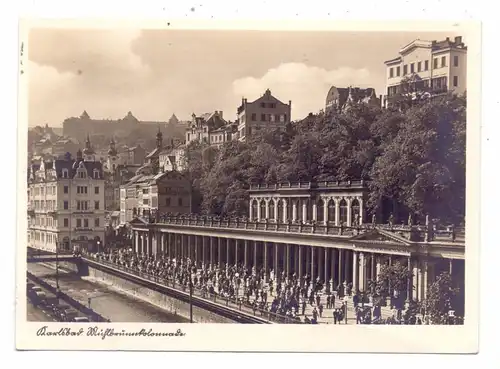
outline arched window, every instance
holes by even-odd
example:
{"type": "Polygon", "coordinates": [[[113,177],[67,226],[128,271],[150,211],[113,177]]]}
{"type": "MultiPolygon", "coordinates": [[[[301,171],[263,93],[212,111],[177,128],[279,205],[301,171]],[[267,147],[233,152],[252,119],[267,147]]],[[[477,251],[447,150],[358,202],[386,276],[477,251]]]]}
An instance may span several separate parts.
{"type": "Polygon", "coordinates": [[[257,218],[257,200],[253,200],[252,203],[252,215],[253,219],[252,220],[257,218]]]}
{"type": "Polygon", "coordinates": [[[266,202],[265,200],[261,200],[260,205],[260,219],[266,219],[266,202]]]}
{"type": "Polygon", "coordinates": [[[312,222],[313,218],[313,214],[312,201],[311,199],[307,199],[306,201],[307,211],[307,221],[312,222]]]}
{"type": "Polygon", "coordinates": [[[278,207],[277,222],[281,223],[285,220],[283,218],[284,211],[283,206],[284,208],[284,204],[282,200],[278,200],[278,207]]]}
{"type": "Polygon", "coordinates": [[[62,171],[62,177],[64,178],[68,178],[68,169],[64,168],[62,171]]]}
{"type": "Polygon", "coordinates": [[[328,222],[332,222],[333,223],[336,221],[335,216],[336,216],[335,207],[335,202],[334,200],[330,200],[328,203],[328,222]]]}
{"type": "Polygon", "coordinates": [[[348,208],[347,207],[347,203],[345,199],[342,199],[340,202],[340,224],[346,224],[347,222],[347,212],[348,208]]]}
{"type": "Polygon", "coordinates": [[[357,199],[353,199],[351,203],[352,225],[359,225],[360,217],[360,205],[358,200],[357,199]]]}
{"type": "Polygon", "coordinates": [[[269,219],[274,220],[275,218],[275,217],[274,200],[270,200],[268,205],[269,209],[269,219]]]}
{"type": "Polygon", "coordinates": [[[325,203],[323,199],[320,199],[317,204],[317,213],[316,218],[318,222],[324,222],[324,211],[325,203]]]}

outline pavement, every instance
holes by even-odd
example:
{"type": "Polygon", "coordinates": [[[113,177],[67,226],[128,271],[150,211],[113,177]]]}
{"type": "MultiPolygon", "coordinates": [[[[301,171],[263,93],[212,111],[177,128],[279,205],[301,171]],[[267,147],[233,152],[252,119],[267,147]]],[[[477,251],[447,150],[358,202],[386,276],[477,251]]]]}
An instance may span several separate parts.
{"type": "Polygon", "coordinates": [[[28,300],[27,303],[27,321],[34,322],[55,322],[57,321],[46,312],[36,307],[28,300]]]}

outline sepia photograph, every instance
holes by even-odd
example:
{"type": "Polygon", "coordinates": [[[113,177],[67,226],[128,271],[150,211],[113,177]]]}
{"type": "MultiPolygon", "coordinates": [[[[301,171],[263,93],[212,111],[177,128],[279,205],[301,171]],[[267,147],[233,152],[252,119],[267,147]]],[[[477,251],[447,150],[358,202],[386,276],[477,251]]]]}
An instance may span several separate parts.
{"type": "Polygon", "coordinates": [[[477,227],[476,208],[470,208],[468,178],[480,164],[471,130],[478,133],[480,121],[467,119],[472,107],[466,92],[478,90],[468,49],[478,50],[478,35],[467,27],[414,27],[394,29],[351,27],[344,29],[223,29],[196,27],[100,27],[68,26],[26,23],[20,43],[20,77],[23,81],[25,119],[18,128],[26,131],[19,168],[24,177],[18,196],[20,235],[18,250],[22,277],[18,282],[18,310],[36,338],[76,331],[106,330],[105,336],[128,335],[114,324],[173,323],[171,335],[189,336],[190,323],[197,324],[196,332],[224,330],[227,325],[265,325],[259,332],[277,334],[276,326],[330,335],[340,329],[353,335],[366,333],[365,326],[414,326],[415,341],[433,338],[424,331],[434,325],[449,331],[477,321],[477,299],[471,295],[477,276],[477,238],[469,244],[471,226],[477,227]]]}

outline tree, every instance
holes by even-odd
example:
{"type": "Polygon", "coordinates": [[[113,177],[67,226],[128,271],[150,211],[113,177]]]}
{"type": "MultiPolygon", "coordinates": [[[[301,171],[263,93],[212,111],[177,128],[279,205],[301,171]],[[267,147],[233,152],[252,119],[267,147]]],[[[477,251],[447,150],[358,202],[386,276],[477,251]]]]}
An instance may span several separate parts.
{"type": "Polygon", "coordinates": [[[453,301],[459,292],[458,288],[453,286],[452,280],[450,274],[446,272],[442,272],[428,288],[426,298],[420,303],[426,315],[430,317],[431,324],[446,324],[448,320],[448,312],[453,309],[453,301]]]}
{"type": "Polygon", "coordinates": [[[399,301],[404,301],[408,287],[408,282],[413,276],[412,272],[408,268],[408,266],[400,261],[395,261],[392,265],[385,264],[381,265],[380,271],[377,277],[378,277],[374,287],[372,287],[372,294],[374,290],[374,296],[384,299],[388,297],[393,297],[395,291],[399,301]]]}

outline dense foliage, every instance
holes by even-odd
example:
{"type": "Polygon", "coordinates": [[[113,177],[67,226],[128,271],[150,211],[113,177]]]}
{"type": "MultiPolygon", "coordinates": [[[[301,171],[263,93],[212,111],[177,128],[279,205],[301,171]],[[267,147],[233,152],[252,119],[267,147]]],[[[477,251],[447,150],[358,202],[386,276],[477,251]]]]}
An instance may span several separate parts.
{"type": "Polygon", "coordinates": [[[407,101],[388,110],[364,104],[356,105],[343,112],[311,114],[303,120],[292,123],[282,131],[271,131],[261,130],[246,142],[231,141],[216,149],[195,143],[188,147],[186,156],[188,171],[194,185],[200,212],[226,215],[247,215],[248,198],[245,190],[249,184],[282,181],[297,181],[363,179],[369,180],[370,188],[369,211],[375,212],[387,198],[397,203],[400,208],[421,221],[427,214],[447,222],[459,223],[463,221],[465,210],[465,150],[466,128],[466,99],[449,94],[438,98],[421,101],[407,101]]]}

